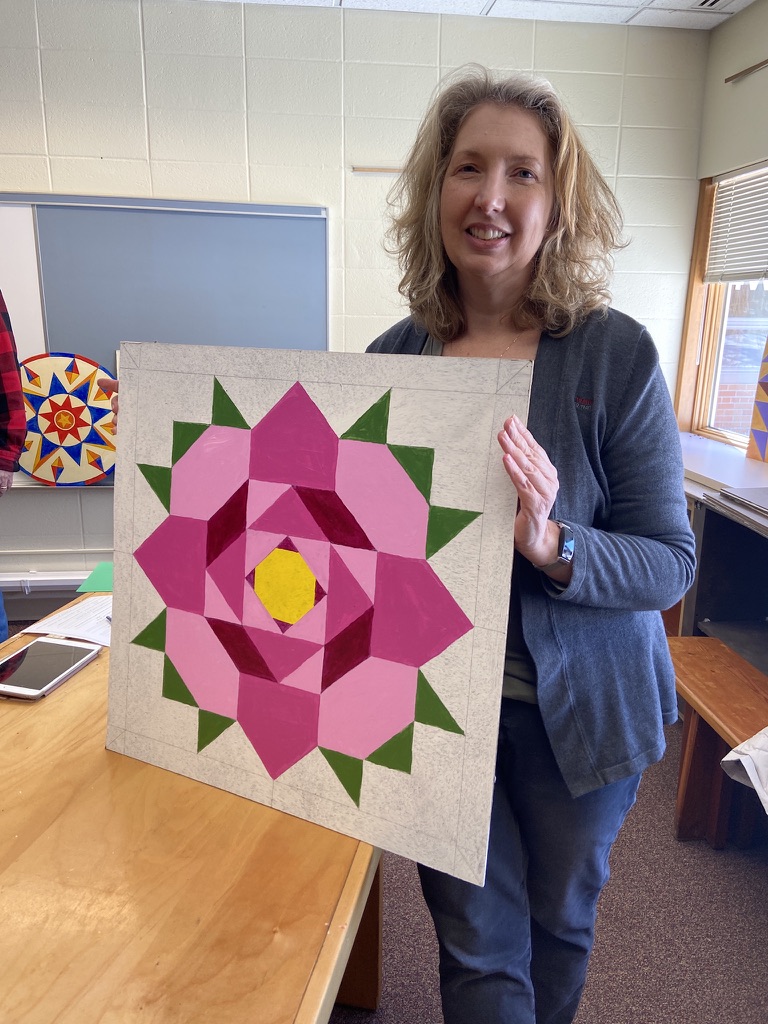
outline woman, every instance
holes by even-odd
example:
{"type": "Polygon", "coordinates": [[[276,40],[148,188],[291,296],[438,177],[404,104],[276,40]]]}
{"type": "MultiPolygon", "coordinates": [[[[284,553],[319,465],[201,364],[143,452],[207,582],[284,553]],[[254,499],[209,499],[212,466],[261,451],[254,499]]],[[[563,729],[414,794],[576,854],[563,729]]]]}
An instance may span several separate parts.
{"type": "Polygon", "coordinates": [[[393,196],[401,204],[390,234],[403,271],[401,289],[412,315],[377,338],[368,351],[535,360],[528,426],[511,416],[499,434],[503,463],[519,499],[514,531],[516,548],[486,884],[481,888],[420,866],[422,886],[438,935],[445,1024],[567,1024],[576,1014],[592,945],[598,894],[607,880],[609,850],[635,797],[641,772],[664,754],[663,724],[676,720],[674,675],[659,610],[673,605],[693,583],[694,543],[687,519],[677,427],[653,342],[643,326],[608,307],[607,281],[622,222],[616,203],[549,84],[521,76],[498,82],[478,67],[444,87],[426,114],[393,196]]]}

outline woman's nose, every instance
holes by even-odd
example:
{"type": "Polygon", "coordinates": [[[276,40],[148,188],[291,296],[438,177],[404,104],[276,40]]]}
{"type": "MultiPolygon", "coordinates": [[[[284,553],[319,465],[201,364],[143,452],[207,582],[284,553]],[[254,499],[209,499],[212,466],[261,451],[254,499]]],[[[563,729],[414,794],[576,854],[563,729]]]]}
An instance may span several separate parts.
{"type": "Polygon", "coordinates": [[[495,212],[499,212],[504,208],[506,200],[504,190],[502,176],[489,174],[484,176],[479,186],[475,201],[477,208],[483,212],[489,214],[495,212]]]}

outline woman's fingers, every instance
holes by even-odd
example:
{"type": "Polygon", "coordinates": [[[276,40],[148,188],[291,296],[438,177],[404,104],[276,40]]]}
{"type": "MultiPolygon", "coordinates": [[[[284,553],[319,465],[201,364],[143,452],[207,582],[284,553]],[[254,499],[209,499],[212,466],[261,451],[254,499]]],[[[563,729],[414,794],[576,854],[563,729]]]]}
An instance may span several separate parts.
{"type": "Polygon", "coordinates": [[[507,472],[521,495],[522,502],[524,493],[532,490],[549,502],[547,515],[557,492],[557,472],[544,449],[536,442],[533,436],[515,415],[505,422],[503,429],[497,437],[504,453],[503,461],[507,472]]]}
{"type": "Polygon", "coordinates": [[[558,491],[558,475],[546,452],[517,417],[513,415],[504,425],[498,436],[503,452],[503,463],[506,471],[517,491],[519,502],[515,523],[515,543],[518,550],[535,561],[546,542],[549,516],[558,491]]]}
{"type": "Polygon", "coordinates": [[[118,395],[119,385],[119,381],[112,378],[102,377],[97,379],[97,384],[107,395],[111,395],[111,406],[113,414],[113,426],[116,432],[117,427],[119,403],[118,395]]]}

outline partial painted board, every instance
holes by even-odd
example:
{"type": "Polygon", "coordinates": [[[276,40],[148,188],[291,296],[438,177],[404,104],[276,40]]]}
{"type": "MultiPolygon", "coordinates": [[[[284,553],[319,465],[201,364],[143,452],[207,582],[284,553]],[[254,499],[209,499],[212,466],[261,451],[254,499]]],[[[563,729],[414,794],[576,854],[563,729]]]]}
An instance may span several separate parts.
{"type": "Polygon", "coordinates": [[[503,468],[496,434],[511,413],[526,421],[533,364],[519,361],[130,344],[122,347],[108,747],[285,811],[479,884],[484,876],[506,637],[516,495],[503,468]]]}

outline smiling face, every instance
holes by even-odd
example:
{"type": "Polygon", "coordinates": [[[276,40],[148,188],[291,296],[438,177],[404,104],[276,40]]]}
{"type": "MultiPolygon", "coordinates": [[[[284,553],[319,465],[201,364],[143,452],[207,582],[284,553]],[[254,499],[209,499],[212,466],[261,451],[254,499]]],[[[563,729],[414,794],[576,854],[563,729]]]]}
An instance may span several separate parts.
{"type": "Polygon", "coordinates": [[[470,112],[457,135],[442,187],[440,209],[442,240],[449,259],[457,271],[460,291],[465,292],[477,283],[499,288],[507,300],[515,301],[529,284],[535,257],[546,235],[554,203],[553,156],[550,145],[536,115],[524,109],[483,103],[470,112]]]}

